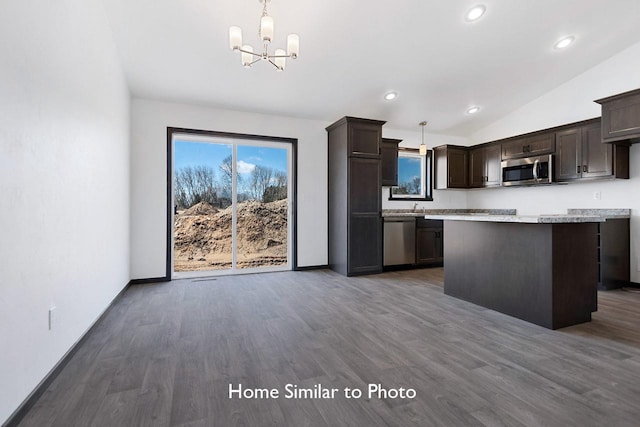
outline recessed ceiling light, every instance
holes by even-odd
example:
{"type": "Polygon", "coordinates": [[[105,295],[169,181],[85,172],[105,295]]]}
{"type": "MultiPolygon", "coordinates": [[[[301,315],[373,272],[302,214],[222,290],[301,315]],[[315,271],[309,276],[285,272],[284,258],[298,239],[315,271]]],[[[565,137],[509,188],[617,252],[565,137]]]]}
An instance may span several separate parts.
{"type": "Polygon", "coordinates": [[[482,17],[486,11],[486,6],[482,5],[477,5],[472,8],[466,13],[465,18],[466,21],[471,22],[475,21],[482,17]]]}
{"type": "Polygon", "coordinates": [[[575,38],[574,36],[571,36],[560,39],[554,46],[555,49],[562,49],[566,48],[572,44],[574,42],[575,38]]]}
{"type": "Polygon", "coordinates": [[[480,107],[476,106],[472,106],[474,107],[470,107],[466,112],[468,114],[475,114],[479,112],[480,111],[480,107]]]}
{"type": "Polygon", "coordinates": [[[392,92],[394,91],[390,92],[389,92],[384,95],[384,99],[388,101],[396,99],[398,95],[397,92],[392,92]]]}

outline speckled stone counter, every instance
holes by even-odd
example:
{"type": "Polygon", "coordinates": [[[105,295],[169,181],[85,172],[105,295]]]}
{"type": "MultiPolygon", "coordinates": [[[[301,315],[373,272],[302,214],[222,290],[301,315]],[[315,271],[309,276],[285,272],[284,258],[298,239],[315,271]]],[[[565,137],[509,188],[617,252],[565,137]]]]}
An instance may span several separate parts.
{"type": "Polygon", "coordinates": [[[484,211],[446,213],[438,214],[426,213],[424,217],[428,219],[444,220],[465,221],[494,222],[554,224],[571,223],[605,222],[607,219],[630,218],[630,209],[569,209],[567,214],[516,215],[514,209],[512,214],[503,214],[483,212],[484,211]]]}
{"type": "Polygon", "coordinates": [[[408,209],[386,209],[382,211],[382,217],[423,217],[426,215],[458,215],[471,214],[476,215],[480,214],[489,215],[516,215],[516,209],[418,209],[414,210],[408,209]]]}

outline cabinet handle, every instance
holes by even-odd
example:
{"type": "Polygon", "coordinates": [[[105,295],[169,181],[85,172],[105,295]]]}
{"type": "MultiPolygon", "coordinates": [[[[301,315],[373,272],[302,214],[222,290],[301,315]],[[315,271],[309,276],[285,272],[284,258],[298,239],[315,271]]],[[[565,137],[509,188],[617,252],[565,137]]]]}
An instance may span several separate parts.
{"type": "Polygon", "coordinates": [[[528,147],[524,146],[522,148],[522,152],[525,153],[527,152],[526,148],[528,147]]]}
{"type": "Polygon", "coordinates": [[[588,172],[588,168],[587,165],[584,165],[583,168],[583,172],[588,172]]]}
{"type": "Polygon", "coordinates": [[[581,168],[579,164],[577,167],[577,173],[579,174],[581,172],[581,168]]]}

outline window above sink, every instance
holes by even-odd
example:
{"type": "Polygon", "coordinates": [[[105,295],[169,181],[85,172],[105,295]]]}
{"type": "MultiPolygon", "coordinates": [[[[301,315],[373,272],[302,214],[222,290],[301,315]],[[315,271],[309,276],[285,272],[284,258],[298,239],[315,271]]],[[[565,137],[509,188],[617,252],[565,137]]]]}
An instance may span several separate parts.
{"type": "Polygon", "coordinates": [[[432,201],[432,151],[428,150],[426,155],[420,155],[419,150],[406,148],[398,148],[398,186],[390,187],[390,193],[389,200],[421,200],[432,201]]]}

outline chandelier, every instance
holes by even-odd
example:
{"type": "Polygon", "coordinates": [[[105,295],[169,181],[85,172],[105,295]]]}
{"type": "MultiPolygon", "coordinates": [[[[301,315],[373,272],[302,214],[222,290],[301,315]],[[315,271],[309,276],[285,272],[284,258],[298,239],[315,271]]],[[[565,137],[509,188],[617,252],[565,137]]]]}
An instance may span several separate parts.
{"type": "Polygon", "coordinates": [[[259,39],[263,42],[263,48],[262,53],[255,53],[251,45],[242,45],[242,31],[240,27],[232,25],[229,29],[230,46],[232,50],[241,52],[241,59],[243,67],[248,68],[258,61],[268,61],[279,71],[285,70],[286,58],[297,59],[299,52],[299,36],[296,34],[289,34],[287,38],[287,52],[283,49],[275,49],[273,55],[269,54],[269,48],[274,36],[274,21],[272,17],[268,15],[267,8],[267,3],[272,0],[257,0],[263,4],[263,9],[258,30],[259,39]]]}

